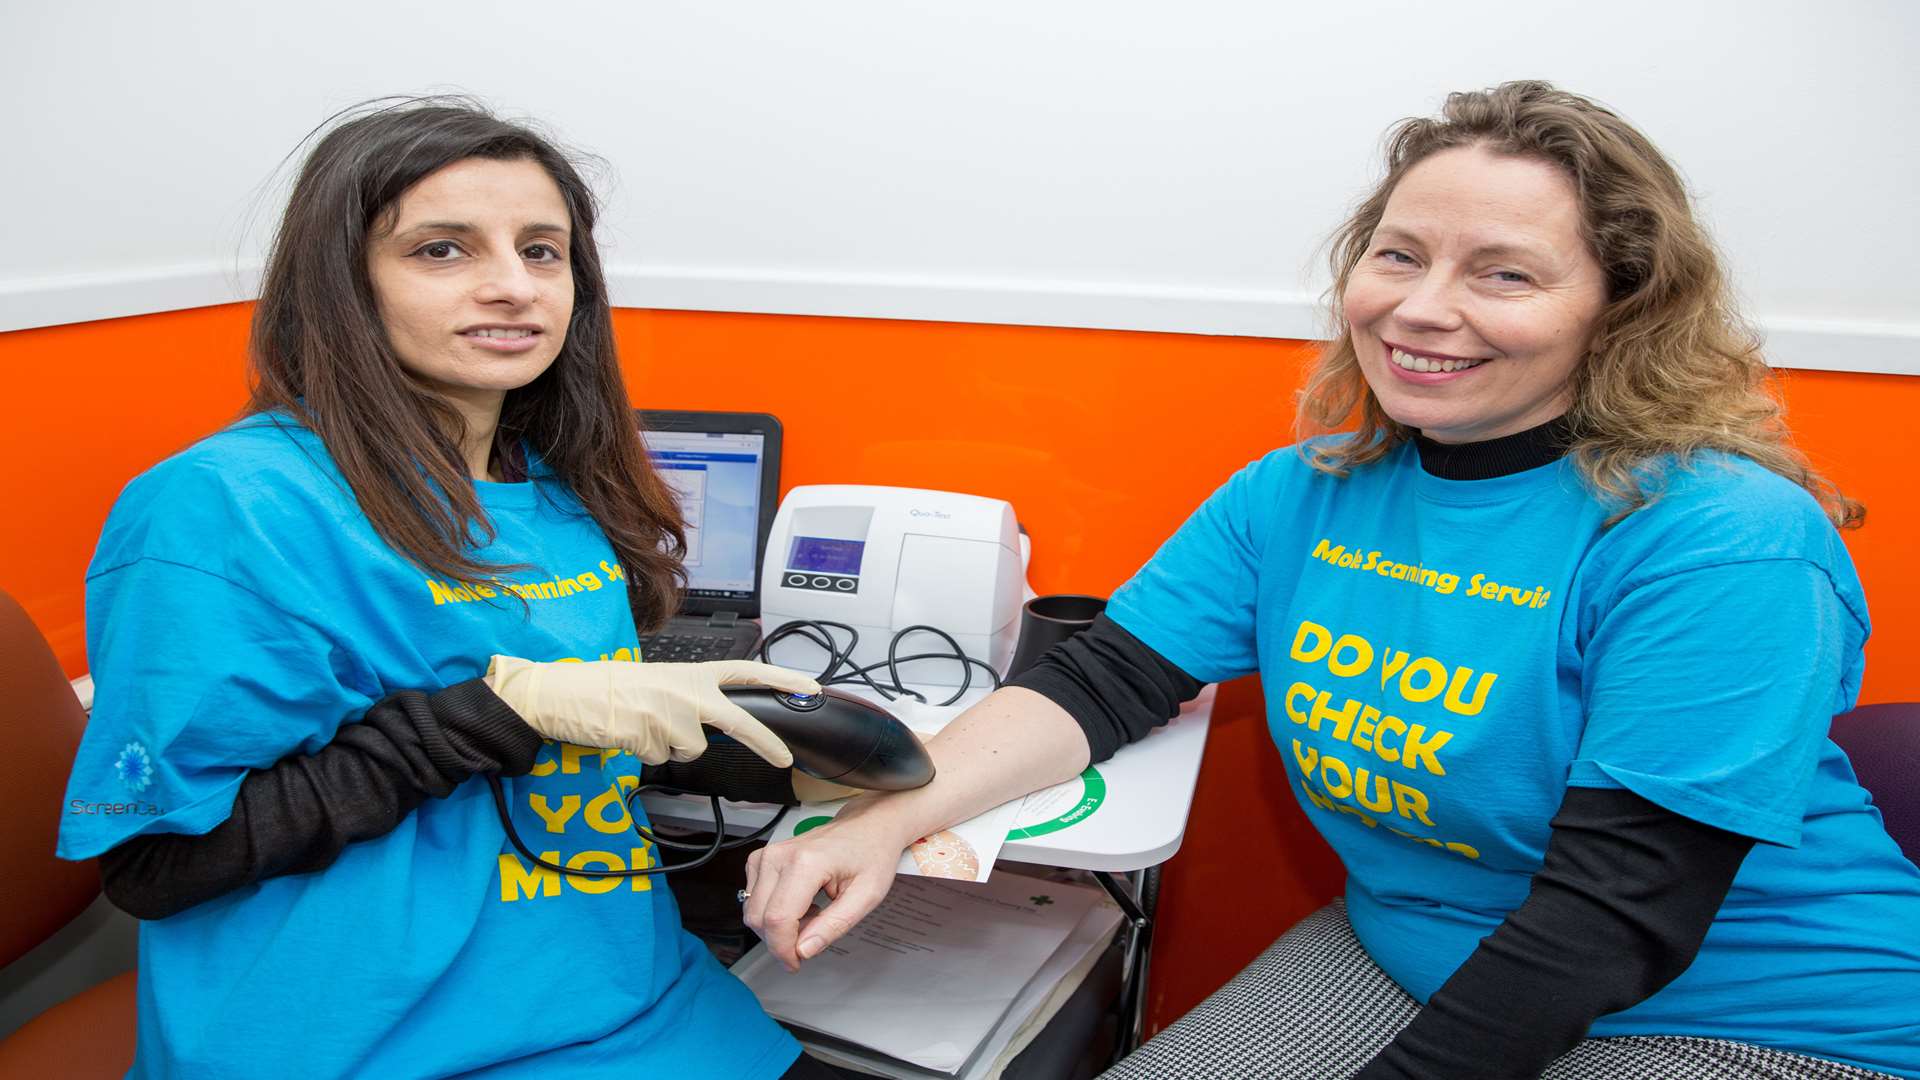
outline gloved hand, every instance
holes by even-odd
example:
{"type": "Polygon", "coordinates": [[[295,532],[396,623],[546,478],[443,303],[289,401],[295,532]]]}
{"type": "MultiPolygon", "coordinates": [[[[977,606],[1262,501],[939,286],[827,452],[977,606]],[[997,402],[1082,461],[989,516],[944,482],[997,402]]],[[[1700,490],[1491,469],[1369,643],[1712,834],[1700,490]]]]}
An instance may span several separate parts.
{"type": "Polygon", "coordinates": [[[693,760],[706,750],[705,724],[730,736],[778,768],[792,766],[792,752],[770,730],[724,696],[723,686],[762,686],[806,695],[822,692],[816,680],[791,670],[743,660],[688,664],[617,661],[542,663],[495,655],[484,679],[491,689],[542,736],[573,744],[629,751],[647,764],[693,760]]]}

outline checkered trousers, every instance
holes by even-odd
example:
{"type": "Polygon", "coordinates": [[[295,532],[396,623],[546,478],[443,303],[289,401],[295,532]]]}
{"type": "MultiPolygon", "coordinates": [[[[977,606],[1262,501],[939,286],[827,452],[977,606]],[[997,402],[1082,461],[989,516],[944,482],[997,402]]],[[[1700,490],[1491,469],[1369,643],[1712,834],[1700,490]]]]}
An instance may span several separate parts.
{"type": "MultiPolygon", "coordinates": [[[[1420,1007],[1367,954],[1350,927],[1343,901],[1338,900],[1301,921],[1225,986],[1107,1072],[1102,1080],[1346,1080],[1363,1067],[1418,1013],[1420,1007]]],[[[1542,1080],[1893,1080],[1883,1074],[1817,1058],[1725,1040],[1672,1036],[1587,1038],[1553,1063],[1542,1080]]]]}

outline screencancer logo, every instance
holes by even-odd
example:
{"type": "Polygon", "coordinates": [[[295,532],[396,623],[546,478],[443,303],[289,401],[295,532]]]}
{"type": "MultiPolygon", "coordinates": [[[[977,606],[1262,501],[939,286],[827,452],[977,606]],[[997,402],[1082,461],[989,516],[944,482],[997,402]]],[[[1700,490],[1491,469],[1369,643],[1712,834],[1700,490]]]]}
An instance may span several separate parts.
{"type": "Polygon", "coordinates": [[[144,745],[137,741],[127,743],[113,764],[114,775],[129,792],[136,795],[145,791],[152,783],[154,772],[150,756],[144,745]]]}

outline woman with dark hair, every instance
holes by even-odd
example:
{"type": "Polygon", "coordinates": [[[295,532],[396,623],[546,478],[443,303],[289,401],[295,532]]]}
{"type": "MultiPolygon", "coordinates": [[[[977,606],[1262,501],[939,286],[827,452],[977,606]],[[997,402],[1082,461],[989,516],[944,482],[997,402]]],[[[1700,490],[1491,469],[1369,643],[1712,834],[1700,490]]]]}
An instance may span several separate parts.
{"type": "Polygon", "coordinates": [[[137,1076],[689,1075],[750,1078],[817,1075],[795,1043],[680,925],[670,892],[643,873],[659,862],[627,811],[642,766],[698,757],[713,726],[784,768],[788,748],[721,693],[731,683],[817,693],[813,679],[759,663],[639,664],[638,635],[675,609],[685,544],[676,505],[645,457],[615,354],[606,286],[594,242],[595,200],[571,162],[543,137],[465,102],[410,101],[365,111],[322,136],[301,168],[267,268],[252,335],[253,397],[242,419],[132,481],[115,505],[88,575],[89,658],[99,693],[69,787],[74,803],[113,811],[66,816],[59,853],[100,860],[107,897],[142,922],[137,1076]],[[548,870],[507,848],[501,814],[533,842],[548,870]]]}
{"type": "Polygon", "coordinates": [[[1302,394],[1302,438],[1236,473],[1113,598],[1102,620],[951,724],[931,745],[939,776],[921,791],[858,799],[829,824],[750,859],[748,920],[788,965],[815,955],[884,896],[905,843],[1028,791],[1065,780],[1166,720],[1205,683],[1259,672],[1295,799],[1347,866],[1346,897],[1300,923],[1228,985],[1111,1071],[1110,1076],[1307,1078],[1920,1077],[1920,870],[1901,855],[1826,729],[1858,694],[1868,625],[1864,596],[1838,532],[1862,516],[1788,444],[1757,342],[1735,315],[1717,258],[1674,168],[1638,130],[1595,102],[1533,81],[1449,96],[1442,118],[1404,121],[1389,140],[1387,175],[1336,236],[1332,262],[1337,330],[1302,394]],[[807,904],[823,886],[838,900],[812,917],[807,904]]]}

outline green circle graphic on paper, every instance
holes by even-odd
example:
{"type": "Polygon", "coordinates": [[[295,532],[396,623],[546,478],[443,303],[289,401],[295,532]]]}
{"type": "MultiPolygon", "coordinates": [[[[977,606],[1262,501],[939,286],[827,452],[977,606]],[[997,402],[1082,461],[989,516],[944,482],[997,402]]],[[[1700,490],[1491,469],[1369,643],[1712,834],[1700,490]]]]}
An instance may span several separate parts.
{"type": "Polygon", "coordinates": [[[1106,795],[1106,782],[1095,767],[1089,766],[1080,776],[1081,788],[1078,799],[1056,816],[1027,826],[1010,830],[1007,835],[1008,842],[1036,838],[1068,828],[1081,822],[1092,816],[1104,802],[1106,795]]]}
{"type": "Polygon", "coordinates": [[[793,835],[798,836],[833,820],[833,816],[817,815],[802,820],[795,827],[793,835]]]}

